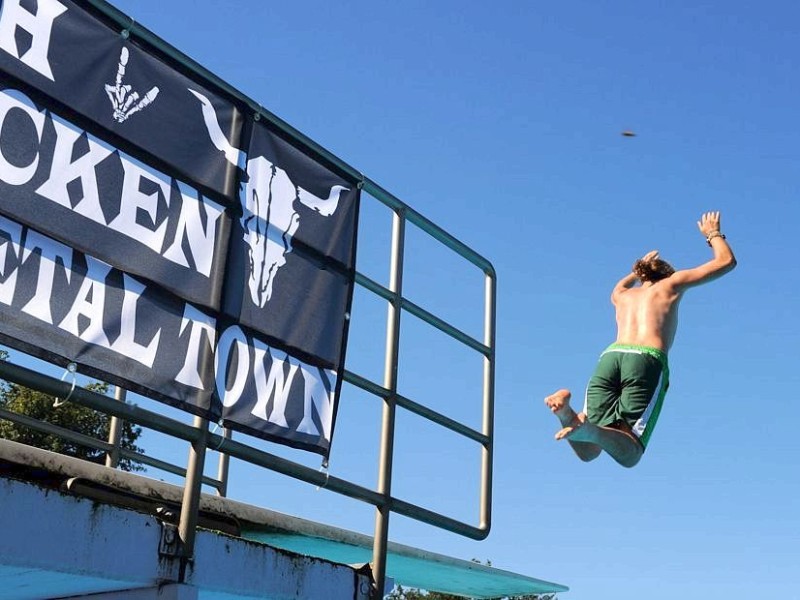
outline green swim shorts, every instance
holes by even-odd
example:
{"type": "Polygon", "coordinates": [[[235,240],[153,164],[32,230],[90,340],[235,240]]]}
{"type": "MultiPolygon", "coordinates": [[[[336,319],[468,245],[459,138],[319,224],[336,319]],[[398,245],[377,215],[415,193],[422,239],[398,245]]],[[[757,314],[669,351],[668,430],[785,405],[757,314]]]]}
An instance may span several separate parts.
{"type": "Polygon", "coordinates": [[[622,428],[635,435],[645,449],[660,412],[669,383],[669,372],[667,356],[663,351],[651,347],[620,344],[612,344],[601,355],[596,369],[586,389],[584,411],[589,421],[599,426],[622,428]]]}

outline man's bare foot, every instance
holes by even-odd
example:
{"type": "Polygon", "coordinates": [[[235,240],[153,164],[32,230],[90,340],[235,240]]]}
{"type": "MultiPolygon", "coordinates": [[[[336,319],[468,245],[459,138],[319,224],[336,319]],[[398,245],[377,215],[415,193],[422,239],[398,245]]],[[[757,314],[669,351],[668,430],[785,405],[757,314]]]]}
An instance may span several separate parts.
{"type": "Polygon", "coordinates": [[[576,414],[569,404],[571,393],[566,389],[560,389],[545,398],[545,403],[557,417],[563,426],[568,426],[576,418],[576,414]]]}
{"type": "Polygon", "coordinates": [[[576,414],[570,423],[559,431],[555,436],[555,440],[567,439],[571,441],[592,442],[591,435],[592,433],[591,428],[594,426],[588,422],[586,414],[582,412],[576,414]]]}

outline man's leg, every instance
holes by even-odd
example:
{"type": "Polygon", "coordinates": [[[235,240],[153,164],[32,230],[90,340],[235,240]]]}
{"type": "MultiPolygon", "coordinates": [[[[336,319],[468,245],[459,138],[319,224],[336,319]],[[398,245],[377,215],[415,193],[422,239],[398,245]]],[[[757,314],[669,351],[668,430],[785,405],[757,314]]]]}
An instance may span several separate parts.
{"type": "MultiPolygon", "coordinates": [[[[562,389],[545,398],[545,403],[557,417],[564,428],[573,424],[578,417],[569,404],[571,394],[567,389],[562,389]]],[[[603,450],[598,444],[582,441],[567,439],[573,450],[580,459],[585,462],[591,461],[598,457],[603,450]]]]}
{"type": "Polygon", "coordinates": [[[636,465],[643,455],[643,447],[633,435],[624,431],[607,427],[600,427],[589,422],[585,414],[579,413],[571,424],[566,426],[556,434],[556,439],[567,439],[573,447],[577,443],[595,444],[610,455],[621,466],[630,468],[636,465]]]}

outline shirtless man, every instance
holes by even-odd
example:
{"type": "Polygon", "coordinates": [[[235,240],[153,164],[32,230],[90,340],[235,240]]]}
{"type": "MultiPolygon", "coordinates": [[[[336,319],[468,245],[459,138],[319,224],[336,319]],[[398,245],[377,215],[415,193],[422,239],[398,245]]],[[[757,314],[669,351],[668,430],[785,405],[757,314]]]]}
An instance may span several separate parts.
{"type": "Polygon", "coordinates": [[[615,307],[618,332],[616,341],[602,353],[597,367],[588,385],[583,410],[577,414],[569,405],[570,392],[564,388],[545,398],[545,403],[558,418],[563,428],[555,436],[557,440],[566,439],[581,460],[589,462],[605,451],[623,467],[634,467],[643,454],[659,414],[668,385],[668,368],[667,355],[676,333],[680,300],[687,289],[709,282],[732,270],[736,265],[736,260],[720,228],[720,212],[706,212],[696,224],[714,253],[711,260],[695,268],[676,271],[653,251],[636,261],[631,272],[620,280],[613,289],[611,299],[615,307]]]}

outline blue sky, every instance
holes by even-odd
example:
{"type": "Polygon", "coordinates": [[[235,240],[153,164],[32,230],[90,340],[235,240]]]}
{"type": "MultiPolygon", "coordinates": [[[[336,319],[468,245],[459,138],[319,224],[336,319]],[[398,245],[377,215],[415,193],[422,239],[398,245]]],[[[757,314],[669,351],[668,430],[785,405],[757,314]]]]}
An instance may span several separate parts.
{"type": "MultiPolygon", "coordinates": [[[[623,600],[724,597],[800,598],[794,579],[800,539],[798,441],[793,392],[798,386],[798,217],[800,7],[789,1],[559,2],[362,1],[261,2],[197,0],[150,2],[115,0],[115,6],[362,172],[491,261],[498,272],[495,471],[493,529],[487,540],[478,543],[404,518],[391,517],[391,540],[461,558],[489,559],[500,568],[569,585],[569,600],[623,600]],[[624,470],[605,457],[585,466],[552,437],[559,426],[541,402],[546,393],[567,386],[580,396],[598,355],[615,335],[610,290],[637,257],[654,248],[679,268],[697,265],[712,256],[695,223],[704,210],[722,210],[722,227],[739,261],[738,269],[718,282],[689,292],[682,304],[680,329],[671,356],[672,386],[647,454],[634,470],[624,470]]],[[[474,523],[477,518],[478,451],[472,446],[406,415],[399,416],[394,491],[400,497],[474,523]]],[[[404,322],[400,391],[478,427],[480,362],[409,319],[404,322]]],[[[483,277],[411,231],[406,293],[466,330],[481,336],[483,277]]],[[[272,474],[233,464],[230,497],[369,534],[375,521],[372,507],[272,474]]],[[[330,473],[375,487],[380,402],[347,386],[342,395],[330,473]]],[[[385,309],[374,299],[356,296],[347,368],[381,380],[385,309]]],[[[389,221],[386,210],[365,198],[360,234],[359,269],[384,282],[388,268],[389,221]]],[[[144,435],[148,454],[186,455],[154,434],[144,435]]],[[[264,445],[272,450],[315,467],[318,457],[264,445]]]]}

